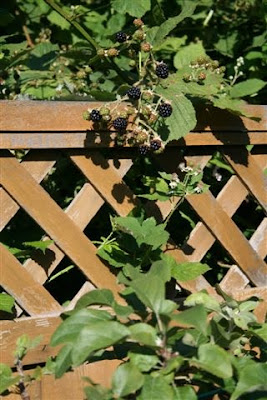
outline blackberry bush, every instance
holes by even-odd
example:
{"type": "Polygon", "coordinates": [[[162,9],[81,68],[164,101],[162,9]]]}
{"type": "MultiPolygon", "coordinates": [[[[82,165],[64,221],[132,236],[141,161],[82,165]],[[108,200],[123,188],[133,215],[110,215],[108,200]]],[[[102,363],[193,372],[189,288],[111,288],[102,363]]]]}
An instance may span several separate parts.
{"type": "Polygon", "coordinates": [[[102,115],[101,115],[99,110],[93,109],[90,114],[90,119],[94,122],[98,122],[102,119],[102,115]]]}
{"type": "Polygon", "coordinates": [[[127,34],[125,32],[119,31],[121,32],[116,33],[115,37],[117,42],[122,43],[126,41],[127,39],[127,34]]]}
{"type": "Polygon", "coordinates": [[[126,119],[121,117],[117,117],[113,122],[113,126],[116,130],[121,131],[125,130],[127,126],[127,121],[126,119]]]}
{"type": "Polygon", "coordinates": [[[131,99],[136,100],[140,98],[141,96],[141,92],[140,88],[136,87],[135,88],[134,86],[130,88],[127,92],[128,97],[131,99]]]}
{"type": "Polygon", "coordinates": [[[163,79],[164,79],[168,78],[169,74],[169,70],[167,65],[165,63],[161,63],[157,65],[156,68],[155,72],[157,76],[163,79]]]}
{"type": "Polygon", "coordinates": [[[162,103],[159,107],[158,111],[160,116],[164,118],[166,118],[170,116],[171,116],[172,112],[172,108],[171,104],[167,103],[162,103]]]}

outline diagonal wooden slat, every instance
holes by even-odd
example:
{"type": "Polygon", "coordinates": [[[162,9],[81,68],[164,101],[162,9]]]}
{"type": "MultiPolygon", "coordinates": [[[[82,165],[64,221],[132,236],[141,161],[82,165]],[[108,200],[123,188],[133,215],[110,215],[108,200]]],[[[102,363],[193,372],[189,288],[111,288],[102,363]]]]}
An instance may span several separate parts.
{"type": "Polygon", "coordinates": [[[7,292],[13,296],[23,309],[27,311],[31,315],[37,315],[53,313],[57,313],[58,315],[62,312],[62,308],[44,287],[35,282],[30,274],[26,271],[15,257],[0,243],[1,276],[0,281],[1,285],[7,292]]]}
{"type": "Polygon", "coordinates": [[[95,254],[95,248],[90,241],[56,203],[52,200],[48,194],[15,159],[8,154],[1,152],[0,157],[0,172],[1,170],[0,182],[5,189],[26,211],[48,234],[57,244],[83,272],[92,283],[98,287],[110,288],[116,294],[119,289],[115,276],[104,265],[95,254]]]}
{"type": "Polygon", "coordinates": [[[251,245],[255,250],[262,258],[263,259],[266,257],[267,253],[267,218],[265,217],[252,236],[250,240],[251,245]]]}
{"type": "Polygon", "coordinates": [[[249,277],[254,284],[261,285],[261,283],[265,278],[266,270],[265,264],[251,246],[242,233],[216,200],[210,192],[209,192],[197,195],[189,195],[186,199],[210,230],[232,257],[240,267],[249,277]]]}
{"type": "Polygon", "coordinates": [[[246,149],[242,148],[224,147],[223,152],[224,156],[228,162],[234,170],[237,175],[248,189],[252,193],[256,199],[261,205],[266,212],[267,210],[267,180],[264,176],[259,166],[250,153],[246,149]]]}
{"type": "MultiPolygon", "coordinates": [[[[29,172],[38,183],[40,183],[55,164],[58,158],[59,152],[54,150],[39,150],[38,152],[34,151],[31,151],[26,155],[21,163],[25,169],[29,172]]],[[[0,229],[0,233],[13,217],[19,209],[19,206],[1,186],[0,188],[0,202],[1,208],[0,229]]]]}
{"type": "MultiPolygon", "coordinates": [[[[93,187],[90,183],[85,183],[82,188],[67,208],[65,212],[81,230],[84,230],[87,225],[104,203],[104,200],[93,187]]],[[[61,261],[65,255],[55,243],[48,247],[53,253],[53,259],[50,258],[48,252],[45,255],[39,254],[38,259],[29,259],[24,263],[24,267],[31,273],[35,280],[43,284],[61,261]]],[[[132,164],[131,160],[120,160],[120,167],[117,171],[120,176],[124,176],[131,166],[132,164]]],[[[112,168],[112,164],[110,161],[110,168],[112,168]]]]}
{"type": "MultiPolygon", "coordinates": [[[[71,159],[80,169],[101,194],[104,192],[106,200],[111,204],[117,213],[122,216],[127,215],[133,208],[137,204],[137,200],[135,199],[134,195],[121,179],[115,169],[109,169],[105,168],[107,162],[101,154],[97,153],[93,163],[90,159],[85,157],[80,154],[74,156],[72,151],[71,159]],[[118,201],[117,195],[114,199],[114,193],[113,186],[118,185],[124,195],[120,197],[121,201],[118,201]],[[98,168],[95,166],[98,165],[98,168]]],[[[178,282],[186,290],[193,292],[198,290],[205,289],[216,296],[216,292],[207,281],[204,277],[201,276],[195,280],[184,282],[178,282]]],[[[179,262],[186,262],[187,260],[186,256],[175,251],[170,254],[179,262]]],[[[159,202],[158,207],[165,203],[159,202]]],[[[161,208],[160,211],[162,213],[161,208]]]]}
{"type": "Polygon", "coordinates": [[[69,154],[71,159],[87,178],[99,193],[114,209],[117,212],[122,216],[128,215],[129,213],[138,202],[132,191],[129,188],[122,180],[115,169],[116,168],[110,168],[106,159],[98,152],[88,152],[70,151],[69,154]]]}

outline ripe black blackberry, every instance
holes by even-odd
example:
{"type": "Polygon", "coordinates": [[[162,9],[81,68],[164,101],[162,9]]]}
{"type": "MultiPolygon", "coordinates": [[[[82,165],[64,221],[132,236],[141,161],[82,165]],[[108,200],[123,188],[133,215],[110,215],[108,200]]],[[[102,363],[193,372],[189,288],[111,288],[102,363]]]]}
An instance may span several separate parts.
{"type": "Polygon", "coordinates": [[[117,42],[122,43],[126,41],[127,39],[127,34],[125,32],[119,31],[121,32],[116,33],[115,37],[117,42]]]}
{"type": "Polygon", "coordinates": [[[158,111],[160,116],[165,118],[169,117],[172,113],[172,108],[171,104],[167,103],[163,103],[159,106],[158,111]]]}
{"type": "Polygon", "coordinates": [[[158,139],[153,139],[150,143],[150,148],[154,151],[156,151],[160,149],[161,147],[161,141],[158,139]]]}
{"type": "Polygon", "coordinates": [[[102,116],[103,115],[101,115],[99,110],[93,109],[90,114],[90,119],[94,122],[99,122],[101,120],[102,116]]]}
{"type": "Polygon", "coordinates": [[[156,70],[155,71],[157,76],[163,79],[166,79],[168,77],[169,73],[168,67],[165,63],[161,63],[156,66],[156,70]]]}
{"type": "Polygon", "coordinates": [[[140,98],[141,96],[141,91],[138,87],[134,87],[134,86],[130,88],[127,92],[128,97],[134,100],[136,100],[140,98]]]}
{"type": "Polygon", "coordinates": [[[113,126],[116,130],[121,131],[125,130],[127,126],[127,121],[126,119],[121,117],[117,117],[113,122],[113,126]]]}
{"type": "Polygon", "coordinates": [[[139,151],[142,156],[146,155],[149,151],[149,147],[146,145],[143,145],[139,146],[139,151]]]}

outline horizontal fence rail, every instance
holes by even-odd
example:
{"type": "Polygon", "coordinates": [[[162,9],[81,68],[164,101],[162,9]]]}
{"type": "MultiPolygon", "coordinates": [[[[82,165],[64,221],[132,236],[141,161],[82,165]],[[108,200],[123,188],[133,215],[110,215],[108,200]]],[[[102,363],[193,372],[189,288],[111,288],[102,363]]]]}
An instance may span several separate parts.
{"type": "MultiPolygon", "coordinates": [[[[83,120],[82,113],[88,109],[99,107],[101,103],[76,102],[0,101],[0,234],[6,231],[22,210],[46,233],[41,240],[53,239],[45,254],[37,252],[25,261],[18,260],[0,242],[0,286],[16,300],[17,315],[14,321],[6,320],[1,322],[1,362],[13,365],[12,353],[16,339],[25,332],[32,338],[42,333],[43,337],[39,346],[27,354],[24,362],[28,366],[45,362],[48,356],[55,354],[58,349],[50,348],[49,343],[51,335],[61,321],[62,306],[44,285],[66,256],[84,276],[84,281],[71,300],[69,310],[83,294],[95,287],[112,289],[116,297],[120,288],[114,275],[97,255],[97,248],[86,232],[87,224],[93,224],[103,206],[108,205],[118,216],[127,216],[140,201],[131,187],[124,181],[136,161],[136,148],[117,148],[114,140],[116,132],[94,132],[91,122],[83,120]],[[81,187],[65,209],[45,189],[44,183],[57,168],[62,156],[82,177],[81,187]],[[21,157],[17,157],[15,150],[25,150],[21,157]]],[[[216,195],[210,190],[203,194],[191,195],[186,198],[187,205],[195,213],[197,222],[182,244],[178,246],[172,237],[165,250],[179,262],[200,261],[217,245],[225,251],[233,261],[220,282],[220,287],[239,301],[256,295],[267,301],[266,290],[267,220],[266,213],[267,207],[266,176],[263,172],[267,166],[266,147],[267,141],[266,106],[247,106],[247,112],[261,120],[257,121],[238,117],[216,109],[199,111],[198,125],[195,130],[182,139],[167,146],[163,154],[154,158],[161,171],[176,172],[181,161],[202,168],[204,175],[215,151],[219,152],[231,173],[216,195]],[[252,200],[260,207],[262,218],[253,228],[253,234],[248,238],[244,236],[234,217],[243,203],[252,200]]],[[[99,367],[87,366],[71,373],[62,383],[67,389],[55,398],[62,399],[81,399],[80,376],[89,372],[101,382],[107,385],[110,373],[114,368],[114,363],[102,364],[102,375],[99,367]]],[[[195,280],[176,283],[188,293],[204,289],[219,298],[214,288],[207,278],[201,276],[195,280]]],[[[159,222],[167,218],[173,206],[170,202],[145,203],[146,211],[159,222]]],[[[56,383],[47,378],[44,382],[34,384],[33,389],[42,400],[54,398],[52,393],[57,393],[60,383],[56,383]]],[[[266,302],[261,302],[255,311],[259,320],[263,320],[266,312],[266,302]]]]}

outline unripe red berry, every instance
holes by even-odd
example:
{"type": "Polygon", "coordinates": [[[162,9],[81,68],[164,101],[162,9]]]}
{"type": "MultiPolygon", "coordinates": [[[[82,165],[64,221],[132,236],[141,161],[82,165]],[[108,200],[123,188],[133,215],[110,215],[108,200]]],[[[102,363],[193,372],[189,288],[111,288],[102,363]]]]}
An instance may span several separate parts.
{"type": "Polygon", "coordinates": [[[114,57],[118,56],[119,52],[118,50],[114,48],[110,48],[109,50],[108,48],[107,55],[110,57],[114,57]]]}
{"type": "Polygon", "coordinates": [[[137,27],[142,27],[144,24],[144,22],[139,18],[135,19],[134,18],[133,24],[137,27]]]}
{"type": "Polygon", "coordinates": [[[150,43],[146,42],[144,43],[142,43],[141,48],[141,50],[145,52],[149,52],[151,50],[152,46],[151,47],[150,43]]]}

